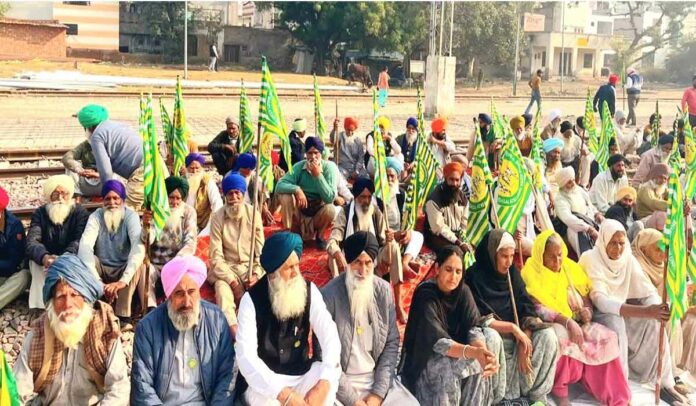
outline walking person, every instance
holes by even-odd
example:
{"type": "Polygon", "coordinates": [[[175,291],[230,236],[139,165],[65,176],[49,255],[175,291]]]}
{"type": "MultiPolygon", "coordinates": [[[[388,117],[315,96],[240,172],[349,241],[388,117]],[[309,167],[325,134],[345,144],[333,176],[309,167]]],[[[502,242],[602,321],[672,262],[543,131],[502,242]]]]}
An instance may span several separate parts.
{"type": "Polygon", "coordinates": [[[538,69],[532,77],[528,83],[531,89],[531,98],[529,103],[525,111],[525,115],[529,113],[535,101],[537,105],[537,109],[540,109],[541,100],[541,96],[540,89],[542,78],[543,73],[542,69],[538,69]]]}
{"type": "Polygon", "coordinates": [[[626,123],[627,126],[636,125],[637,121],[636,120],[635,109],[640,99],[641,90],[643,83],[643,78],[634,67],[627,68],[627,75],[624,87],[626,89],[628,105],[628,115],[626,123]]]}
{"type": "Polygon", "coordinates": [[[217,60],[219,56],[218,53],[217,48],[215,44],[211,44],[210,49],[210,63],[208,69],[210,71],[218,71],[217,66],[217,60]]]}
{"type": "Polygon", "coordinates": [[[388,67],[385,65],[379,75],[377,84],[379,95],[379,104],[380,108],[384,108],[386,104],[388,96],[389,85],[389,81],[390,77],[388,73],[388,67]]]}

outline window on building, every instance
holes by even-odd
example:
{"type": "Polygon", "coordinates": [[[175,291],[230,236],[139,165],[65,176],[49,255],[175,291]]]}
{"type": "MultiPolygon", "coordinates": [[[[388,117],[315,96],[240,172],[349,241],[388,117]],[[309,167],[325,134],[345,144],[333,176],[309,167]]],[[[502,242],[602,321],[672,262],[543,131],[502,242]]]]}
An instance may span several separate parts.
{"type": "Polygon", "coordinates": [[[591,69],[593,66],[593,54],[589,53],[585,53],[583,57],[583,68],[586,69],[591,69]]]}
{"type": "Polygon", "coordinates": [[[193,57],[198,56],[198,37],[195,35],[189,35],[188,38],[188,56],[193,57]]]}
{"type": "Polygon", "coordinates": [[[541,66],[542,68],[546,67],[546,62],[547,58],[546,55],[546,51],[542,51],[541,62],[541,66]]]}
{"type": "Polygon", "coordinates": [[[67,26],[66,35],[78,35],[78,25],[76,24],[71,24],[67,23],[69,24],[63,24],[67,26]]]}
{"type": "Polygon", "coordinates": [[[89,1],[63,1],[63,4],[69,5],[84,6],[89,6],[91,2],[89,1]]]}

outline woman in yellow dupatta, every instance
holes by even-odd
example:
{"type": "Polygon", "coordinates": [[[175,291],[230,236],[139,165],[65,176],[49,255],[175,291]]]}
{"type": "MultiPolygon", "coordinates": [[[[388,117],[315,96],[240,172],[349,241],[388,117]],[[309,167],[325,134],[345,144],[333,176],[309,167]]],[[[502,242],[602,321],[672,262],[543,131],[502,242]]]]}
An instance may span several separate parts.
{"type": "Polygon", "coordinates": [[[592,286],[589,277],[579,265],[567,257],[567,248],[559,234],[552,230],[548,230],[541,233],[535,240],[532,250],[532,255],[527,261],[521,272],[527,291],[535,302],[537,312],[544,321],[552,323],[558,337],[561,350],[561,356],[557,365],[552,395],[557,405],[570,405],[568,398],[568,385],[580,382],[590,394],[603,404],[610,405],[627,405],[631,397],[627,380],[623,372],[619,356],[618,338],[614,332],[599,324],[591,322],[592,310],[589,294],[592,286]]]}

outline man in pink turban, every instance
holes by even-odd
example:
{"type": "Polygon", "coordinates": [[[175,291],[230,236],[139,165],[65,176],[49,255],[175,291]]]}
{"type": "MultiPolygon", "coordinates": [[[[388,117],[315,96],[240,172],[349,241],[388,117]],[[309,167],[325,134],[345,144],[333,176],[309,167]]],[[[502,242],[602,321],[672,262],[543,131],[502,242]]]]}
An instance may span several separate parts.
{"type": "Polygon", "coordinates": [[[136,328],[131,379],[131,404],[135,406],[159,404],[231,404],[233,400],[231,386],[233,375],[234,353],[231,334],[224,315],[220,309],[212,303],[201,300],[199,290],[206,277],[206,267],[202,260],[194,256],[177,256],[162,267],[161,278],[167,300],[146,316],[136,328]]]}

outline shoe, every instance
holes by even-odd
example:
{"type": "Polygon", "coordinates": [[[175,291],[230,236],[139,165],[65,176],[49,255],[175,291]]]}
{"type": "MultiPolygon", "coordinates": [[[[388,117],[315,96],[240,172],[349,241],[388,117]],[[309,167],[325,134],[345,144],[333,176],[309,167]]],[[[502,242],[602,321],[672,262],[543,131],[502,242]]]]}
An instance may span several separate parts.
{"type": "Polygon", "coordinates": [[[131,318],[129,317],[122,317],[118,319],[120,320],[119,321],[121,332],[130,332],[134,330],[133,322],[131,318]]]}
{"type": "Polygon", "coordinates": [[[669,404],[670,405],[680,405],[684,404],[684,399],[677,393],[673,393],[665,388],[660,388],[660,399],[669,404]]]}

